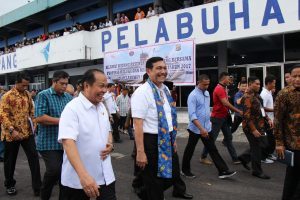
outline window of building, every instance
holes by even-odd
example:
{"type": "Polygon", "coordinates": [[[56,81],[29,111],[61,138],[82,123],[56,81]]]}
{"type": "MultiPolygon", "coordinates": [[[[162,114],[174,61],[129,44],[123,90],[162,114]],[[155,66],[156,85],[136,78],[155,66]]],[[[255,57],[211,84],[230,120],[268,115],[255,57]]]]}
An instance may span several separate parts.
{"type": "Polygon", "coordinates": [[[284,39],[285,37],[285,60],[288,61],[293,61],[300,60],[300,32],[295,33],[285,34],[284,39]]]}

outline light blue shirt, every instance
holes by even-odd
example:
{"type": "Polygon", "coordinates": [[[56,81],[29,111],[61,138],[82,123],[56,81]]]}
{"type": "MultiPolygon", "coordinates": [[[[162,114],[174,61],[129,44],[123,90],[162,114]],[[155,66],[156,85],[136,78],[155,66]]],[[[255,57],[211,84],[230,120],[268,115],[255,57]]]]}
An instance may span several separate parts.
{"type": "Polygon", "coordinates": [[[188,129],[197,134],[200,134],[200,130],[197,128],[193,122],[193,120],[198,119],[198,120],[203,127],[209,132],[211,131],[210,112],[210,96],[208,91],[203,91],[196,87],[190,94],[188,97],[188,111],[190,122],[188,126],[188,129]]]}

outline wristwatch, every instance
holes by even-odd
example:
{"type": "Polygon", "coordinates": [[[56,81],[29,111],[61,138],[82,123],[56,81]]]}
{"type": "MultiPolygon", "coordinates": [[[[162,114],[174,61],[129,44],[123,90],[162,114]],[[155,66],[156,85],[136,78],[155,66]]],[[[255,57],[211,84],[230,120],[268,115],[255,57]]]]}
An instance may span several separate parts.
{"type": "Polygon", "coordinates": [[[14,130],[14,128],[12,127],[10,127],[9,130],[10,135],[12,135],[12,134],[14,130]]]}

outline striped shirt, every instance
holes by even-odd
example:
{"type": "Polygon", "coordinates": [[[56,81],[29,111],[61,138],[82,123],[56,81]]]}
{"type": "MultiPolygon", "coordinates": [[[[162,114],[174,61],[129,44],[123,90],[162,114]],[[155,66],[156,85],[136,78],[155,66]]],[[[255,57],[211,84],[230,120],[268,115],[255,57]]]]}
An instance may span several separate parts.
{"type": "MultiPolygon", "coordinates": [[[[65,93],[62,95],[58,95],[52,87],[41,92],[37,95],[36,102],[35,117],[40,117],[46,114],[46,115],[57,118],[60,118],[61,114],[67,103],[71,101],[72,100],[72,96],[67,93],[65,93]]],[[[58,134],[58,125],[46,125],[38,124],[37,141],[37,150],[41,151],[46,150],[62,150],[62,145],[57,142],[58,134]]]]}
{"type": "Polygon", "coordinates": [[[118,96],[116,100],[117,105],[119,109],[120,116],[127,116],[128,112],[129,112],[130,104],[130,100],[128,95],[125,96],[125,98],[123,94],[122,94],[118,96]]]}

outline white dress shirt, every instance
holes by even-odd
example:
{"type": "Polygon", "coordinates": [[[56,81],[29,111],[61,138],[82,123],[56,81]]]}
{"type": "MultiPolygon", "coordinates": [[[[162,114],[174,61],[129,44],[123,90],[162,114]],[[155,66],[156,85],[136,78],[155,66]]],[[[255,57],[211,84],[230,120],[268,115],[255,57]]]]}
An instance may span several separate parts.
{"type": "Polygon", "coordinates": [[[110,93],[109,91],[105,93],[104,97],[103,97],[108,109],[109,113],[112,114],[116,114],[118,110],[118,109],[115,98],[114,97],[114,93],[110,93]]]}
{"type": "MultiPolygon", "coordinates": [[[[265,88],[263,88],[261,93],[260,95],[263,100],[263,107],[267,108],[274,109],[273,100],[272,92],[268,90],[265,88]]],[[[274,113],[272,112],[266,112],[266,113],[271,120],[273,121],[274,119],[274,113]]]]}
{"type": "MultiPolygon", "coordinates": [[[[148,82],[146,82],[135,91],[132,96],[131,101],[132,117],[134,118],[138,118],[143,119],[143,132],[146,133],[154,134],[158,134],[158,117],[156,104],[152,90],[152,89],[148,82]]],[[[165,86],[164,84],[159,90],[163,95],[164,103],[163,107],[166,115],[167,123],[168,121],[169,132],[174,130],[173,129],[172,120],[171,109],[166,95],[163,89],[165,86]]],[[[167,87],[168,93],[169,91],[167,87]]]]}
{"type": "MultiPolygon", "coordinates": [[[[100,103],[96,106],[89,101],[81,92],[78,98],[74,98],[71,102],[67,104],[63,112],[62,112],[59,124],[59,131],[58,140],[60,143],[64,139],[71,139],[75,141],[82,162],[89,175],[92,176],[98,185],[108,185],[116,180],[115,178],[111,162],[111,157],[109,156],[104,160],[101,159],[100,152],[104,150],[108,141],[110,126],[108,114],[104,105],[100,103]]],[[[61,178],[61,183],[65,186],[76,189],[82,189],[78,175],[68,159],[66,153],[64,151],[61,178]]]]}

